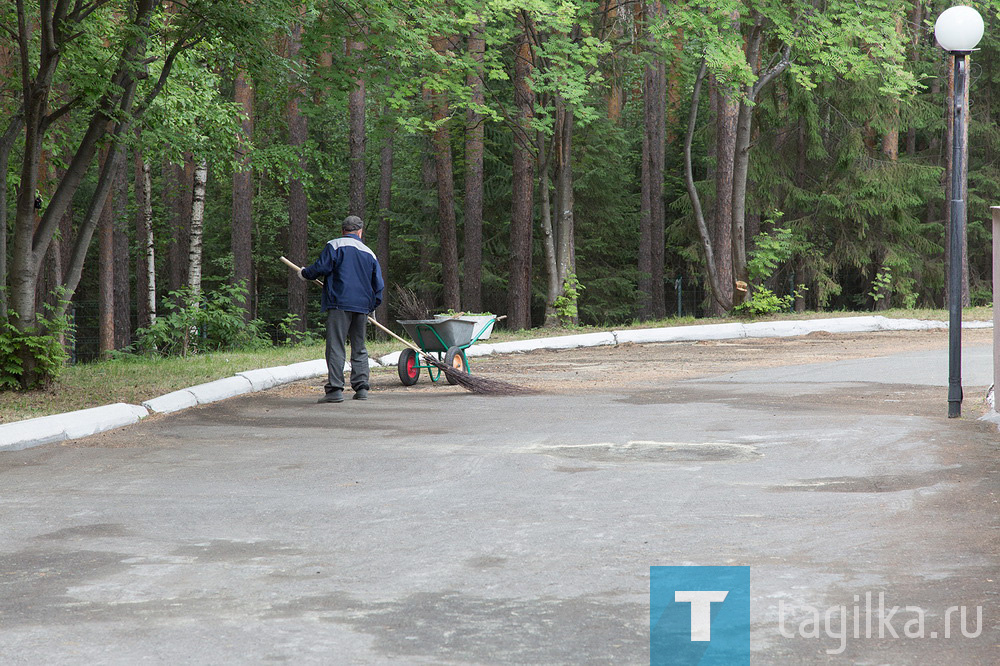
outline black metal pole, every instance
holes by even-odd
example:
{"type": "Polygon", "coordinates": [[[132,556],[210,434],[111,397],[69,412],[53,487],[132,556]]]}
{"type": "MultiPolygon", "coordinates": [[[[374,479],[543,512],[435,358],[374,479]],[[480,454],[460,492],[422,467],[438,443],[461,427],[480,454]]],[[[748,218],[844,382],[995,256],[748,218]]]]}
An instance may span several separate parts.
{"type": "Polygon", "coordinates": [[[967,117],[967,106],[965,92],[965,52],[953,52],[954,62],[954,93],[952,133],[952,162],[951,185],[948,291],[949,297],[949,363],[948,418],[960,417],[963,397],[961,378],[962,273],[962,243],[965,225],[964,176],[963,158],[967,117]]]}

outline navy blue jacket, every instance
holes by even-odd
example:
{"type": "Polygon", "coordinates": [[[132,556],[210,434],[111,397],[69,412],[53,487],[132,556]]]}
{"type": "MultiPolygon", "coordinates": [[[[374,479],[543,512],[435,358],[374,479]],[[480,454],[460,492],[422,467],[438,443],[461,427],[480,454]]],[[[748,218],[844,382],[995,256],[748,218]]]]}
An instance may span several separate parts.
{"type": "Polygon", "coordinates": [[[356,235],[346,234],[342,237],[328,241],[318,261],[302,270],[303,277],[311,280],[325,275],[322,299],[323,311],[333,309],[370,314],[381,304],[384,285],[379,264],[374,253],[356,235]]]}

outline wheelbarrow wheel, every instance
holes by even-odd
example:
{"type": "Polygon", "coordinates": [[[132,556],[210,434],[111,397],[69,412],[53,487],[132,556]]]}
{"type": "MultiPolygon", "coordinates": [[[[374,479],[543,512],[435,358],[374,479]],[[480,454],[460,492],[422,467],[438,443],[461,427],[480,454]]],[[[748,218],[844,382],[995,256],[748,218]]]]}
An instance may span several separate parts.
{"type": "Polygon", "coordinates": [[[406,348],[400,354],[397,365],[399,377],[403,385],[408,386],[414,385],[418,381],[420,369],[416,352],[412,349],[406,348]]]}
{"type": "MultiPolygon", "coordinates": [[[[462,372],[468,373],[468,367],[467,360],[462,349],[454,345],[447,350],[444,360],[444,364],[462,372]]],[[[454,385],[458,383],[456,379],[446,373],[446,378],[449,384],[454,385]]]]}

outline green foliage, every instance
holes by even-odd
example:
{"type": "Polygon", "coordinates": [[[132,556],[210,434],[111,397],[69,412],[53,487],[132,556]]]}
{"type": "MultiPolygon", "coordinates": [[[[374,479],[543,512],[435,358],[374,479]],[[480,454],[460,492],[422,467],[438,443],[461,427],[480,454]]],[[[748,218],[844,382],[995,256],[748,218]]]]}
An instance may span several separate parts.
{"type": "Polygon", "coordinates": [[[277,323],[277,329],[278,339],[282,345],[293,346],[307,344],[311,344],[321,339],[319,335],[312,331],[307,329],[305,331],[299,330],[299,318],[296,314],[288,313],[277,323]]]}
{"type": "MultiPolygon", "coordinates": [[[[747,262],[748,276],[753,284],[759,284],[770,278],[778,267],[787,261],[792,255],[795,248],[795,238],[790,228],[775,227],[771,232],[762,232],[754,238],[753,251],[749,254],[747,262]]],[[[781,216],[780,211],[773,211],[770,223],[774,224],[781,216]]]]}
{"type": "Polygon", "coordinates": [[[171,292],[164,306],[168,313],[158,317],[152,325],[137,331],[137,349],[143,352],[185,356],[190,353],[209,351],[262,349],[271,345],[271,340],[264,335],[264,322],[257,320],[246,323],[243,318],[243,312],[239,305],[245,297],[247,291],[241,286],[221,285],[214,291],[199,295],[189,288],[171,292]]]}
{"type": "Polygon", "coordinates": [[[578,309],[577,305],[581,293],[585,288],[578,280],[576,274],[569,274],[563,282],[563,289],[561,295],[554,300],[553,305],[556,314],[559,320],[562,325],[571,325],[577,321],[578,317],[578,309]]]}
{"type": "Polygon", "coordinates": [[[877,274],[872,282],[872,289],[868,294],[876,303],[890,296],[892,288],[892,272],[891,267],[887,267],[877,274]]]}
{"type": "Polygon", "coordinates": [[[62,337],[71,331],[71,326],[67,318],[54,315],[55,308],[45,303],[45,313],[36,313],[36,327],[27,331],[20,331],[9,318],[0,318],[0,390],[29,390],[47,387],[58,377],[68,358],[62,343],[62,337]]]}
{"type": "MultiPolygon", "coordinates": [[[[795,295],[777,296],[773,290],[763,284],[772,277],[776,269],[791,257],[795,249],[795,239],[792,231],[788,228],[776,227],[770,232],[762,232],[754,238],[754,250],[749,254],[747,264],[748,276],[751,281],[748,298],[733,309],[738,315],[757,316],[787,311],[794,304],[795,295]]],[[[770,220],[772,224],[781,217],[780,211],[774,211],[770,220]]],[[[800,291],[805,286],[800,285],[800,291]]]]}
{"type": "Polygon", "coordinates": [[[752,317],[777,313],[789,310],[794,301],[794,295],[778,296],[767,287],[756,287],[745,301],[734,308],[735,314],[752,317]]]}

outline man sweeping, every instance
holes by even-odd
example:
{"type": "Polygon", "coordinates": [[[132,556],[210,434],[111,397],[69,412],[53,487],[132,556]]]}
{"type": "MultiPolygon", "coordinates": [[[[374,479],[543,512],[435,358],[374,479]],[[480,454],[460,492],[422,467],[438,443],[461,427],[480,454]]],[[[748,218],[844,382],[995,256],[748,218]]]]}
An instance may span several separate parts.
{"type": "Polygon", "coordinates": [[[381,304],[384,285],[380,267],[374,252],[362,242],[364,224],[360,217],[350,215],[342,223],[342,236],[329,241],[316,262],[299,270],[299,279],[308,280],[323,277],[322,309],[326,312],[326,346],[325,355],[328,368],[328,381],[325,386],[325,394],[318,403],[343,403],[345,348],[345,342],[349,337],[351,349],[351,386],[354,392],[353,400],[367,400],[369,388],[369,364],[366,346],[366,328],[368,316],[381,304]]]}

